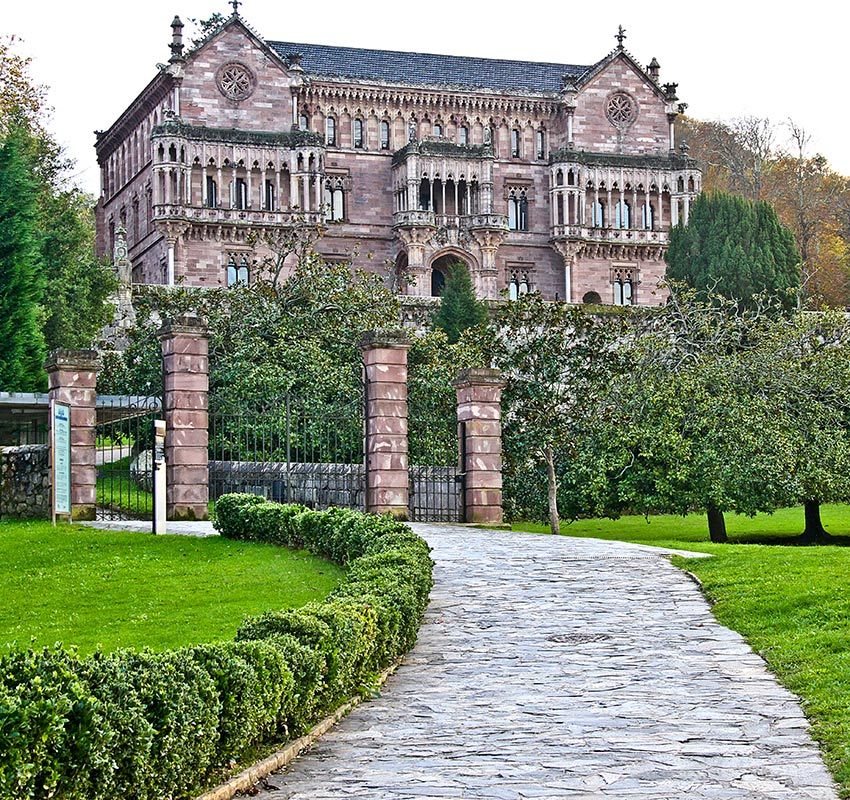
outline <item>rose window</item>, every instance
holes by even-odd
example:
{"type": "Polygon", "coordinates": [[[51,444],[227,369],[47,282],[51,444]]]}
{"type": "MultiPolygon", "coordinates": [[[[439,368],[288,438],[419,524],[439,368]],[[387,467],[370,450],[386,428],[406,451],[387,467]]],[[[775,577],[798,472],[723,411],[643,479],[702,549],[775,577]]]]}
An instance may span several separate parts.
{"type": "Polygon", "coordinates": [[[635,119],[637,114],[635,103],[629,95],[624,93],[618,93],[611,96],[608,101],[606,110],[606,114],[610,122],[616,127],[623,128],[629,126],[635,119]]]}
{"type": "Polygon", "coordinates": [[[231,100],[237,101],[246,99],[251,93],[252,89],[252,81],[251,76],[246,67],[238,64],[232,64],[223,68],[219,76],[219,87],[224,96],[231,100]]]}

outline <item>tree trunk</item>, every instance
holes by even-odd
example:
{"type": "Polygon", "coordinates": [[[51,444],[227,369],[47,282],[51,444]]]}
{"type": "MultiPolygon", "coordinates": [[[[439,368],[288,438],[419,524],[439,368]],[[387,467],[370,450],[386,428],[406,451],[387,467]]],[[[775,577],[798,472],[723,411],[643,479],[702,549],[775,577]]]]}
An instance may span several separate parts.
{"type": "Polygon", "coordinates": [[[725,520],[723,512],[714,505],[708,505],[707,512],[709,533],[711,542],[718,543],[726,543],[728,540],[726,530],[725,520]]]}
{"type": "Polygon", "coordinates": [[[831,535],[826,532],[823,526],[820,514],[820,501],[812,499],[804,502],[805,528],[803,533],[799,538],[801,543],[810,544],[825,543],[832,539],[831,535]]]}
{"type": "Polygon", "coordinates": [[[545,455],[547,466],[548,488],[548,505],[550,528],[552,534],[558,535],[560,532],[560,524],[557,503],[557,481],[555,469],[553,450],[551,446],[547,446],[545,450],[545,455]]]}

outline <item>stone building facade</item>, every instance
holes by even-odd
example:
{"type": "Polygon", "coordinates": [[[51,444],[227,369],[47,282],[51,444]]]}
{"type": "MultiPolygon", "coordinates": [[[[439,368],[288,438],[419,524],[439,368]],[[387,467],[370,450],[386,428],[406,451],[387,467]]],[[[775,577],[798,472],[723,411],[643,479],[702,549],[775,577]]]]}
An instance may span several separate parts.
{"type": "Polygon", "coordinates": [[[126,230],[133,282],[211,287],[249,281],[266,255],[265,240],[298,225],[322,232],[316,247],[327,260],[353,260],[355,266],[380,271],[404,292],[424,298],[441,292],[448,265],[459,260],[468,265],[479,297],[492,298],[537,290],[546,298],[582,302],[655,304],[663,302],[664,255],[671,225],[688,218],[689,204],[701,188],[699,167],[674,140],[674,120],[684,109],[674,83],[661,83],[656,59],[642,67],[625,48],[622,28],[616,48],[594,65],[552,64],[368,50],[263,40],[235,13],[190,52],[184,49],[180,18],[173,19],[170,60],[110,128],[96,136],[103,188],[97,210],[99,251],[106,255],[114,250],[116,231],[126,230]]]}

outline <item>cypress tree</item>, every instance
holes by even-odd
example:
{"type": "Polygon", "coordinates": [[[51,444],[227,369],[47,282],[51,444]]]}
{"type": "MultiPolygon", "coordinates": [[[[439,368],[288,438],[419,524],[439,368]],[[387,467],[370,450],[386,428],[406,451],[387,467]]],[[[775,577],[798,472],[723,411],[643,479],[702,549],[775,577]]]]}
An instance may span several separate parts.
{"type": "Polygon", "coordinates": [[[29,135],[26,128],[12,125],[0,147],[0,389],[7,391],[31,391],[43,389],[45,382],[44,370],[45,346],[41,325],[41,303],[43,291],[41,244],[37,180],[34,176],[29,135]]]}
{"type": "Polygon", "coordinates": [[[433,327],[444,330],[451,344],[457,342],[465,329],[485,323],[487,319],[487,311],[483,304],[476,298],[468,269],[464,263],[458,261],[450,267],[441,297],[441,305],[432,318],[433,327]]]}
{"type": "Polygon", "coordinates": [[[703,193],[691,206],[688,226],[680,222],[671,232],[670,245],[666,256],[668,264],[667,275],[670,279],[681,281],[700,291],[717,293],[745,304],[755,295],[764,292],[785,297],[800,286],[800,257],[790,231],[781,224],[772,206],[765,202],[753,202],[737,196],[719,193],[703,193]]]}

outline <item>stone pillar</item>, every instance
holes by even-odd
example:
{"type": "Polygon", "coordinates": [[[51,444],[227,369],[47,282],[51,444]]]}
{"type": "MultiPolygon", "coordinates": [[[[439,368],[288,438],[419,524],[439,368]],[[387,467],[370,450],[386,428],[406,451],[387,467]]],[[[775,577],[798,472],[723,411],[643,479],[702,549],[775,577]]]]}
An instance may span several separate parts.
{"type": "Polygon", "coordinates": [[[95,520],[96,500],[96,384],[97,375],[101,365],[96,352],[92,350],[60,350],[53,351],[45,366],[48,375],[49,399],[70,405],[71,477],[71,520],[95,520]]]}
{"type": "Polygon", "coordinates": [[[410,344],[404,331],[374,331],[364,334],[359,344],[365,369],[366,417],[365,455],[366,465],[366,507],[369,512],[382,514],[387,513],[399,519],[406,519],[408,515],[409,497],[407,358],[410,344]]]}
{"type": "Polygon", "coordinates": [[[208,481],[208,344],[206,327],[198,317],[189,315],[166,321],[159,332],[163,359],[164,391],[163,405],[166,424],[166,439],[167,489],[166,502],[168,520],[208,519],[209,486],[208,481]]]}
{"type": "Polygon", "coordinates": [[[465,521],[469,523],[502,524],[501,393],[504,383],[499,371],[491,369],[463,369],[454,383],[457,394],[457,413],[461,443],[462,460],[461,469],[465,473],[464,494],[465,521]]]}

